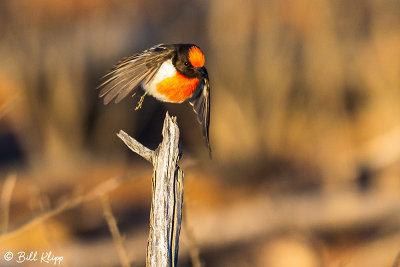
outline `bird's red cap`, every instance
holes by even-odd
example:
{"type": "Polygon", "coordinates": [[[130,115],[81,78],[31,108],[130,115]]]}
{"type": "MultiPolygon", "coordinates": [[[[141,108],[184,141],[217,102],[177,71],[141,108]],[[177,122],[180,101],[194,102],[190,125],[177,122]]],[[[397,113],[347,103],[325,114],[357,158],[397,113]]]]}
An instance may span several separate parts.
{"type": "Polygon", "coordinates": [[[194,46],[193,47],[189,49],[189,60],[193,67],[203,67],[205,63],[205,59],[204,55],[200,49],[198,47],[194,46]]]}

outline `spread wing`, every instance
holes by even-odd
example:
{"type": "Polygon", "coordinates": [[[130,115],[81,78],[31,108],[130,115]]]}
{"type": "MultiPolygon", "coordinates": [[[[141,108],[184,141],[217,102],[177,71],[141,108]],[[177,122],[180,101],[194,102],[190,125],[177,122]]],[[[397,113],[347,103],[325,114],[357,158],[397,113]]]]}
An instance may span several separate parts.
{"type": "Polygon", "coordinates": [[[190,100],[190,104],[192,105],[194,110],[197,115],[198,120],[202,127],[202,133],[205,138],[207,147],[208,147],[210,159],[211,157],[211,149],[209,139],[209,135],[210,113],[210,89],[209,80],[206,72],[201,81],[200,85],[200,89],[194,97],[190,100]]]}
{"type": "Polygon", "coordinates": [[[174,50],[169,46],[163,44],[159,44],[142,52],[126,58],[119,62],[104,78],[107,79],[98,88],[102,88],[98,97],[104,97],[104,104],[108,104],[115,98],[115,103],[118,103],[136,88],[143,83],[147,83],[152,79],[159,68],[164,61],[172,56],[174,50]]]}

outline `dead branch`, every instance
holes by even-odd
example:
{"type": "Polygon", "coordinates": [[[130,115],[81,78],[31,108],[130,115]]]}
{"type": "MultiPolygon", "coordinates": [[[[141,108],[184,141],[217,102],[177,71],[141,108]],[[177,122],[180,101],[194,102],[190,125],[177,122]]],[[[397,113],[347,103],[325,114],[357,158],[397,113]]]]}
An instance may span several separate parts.
{"type": "Polygon", "coordinates": [[[171,118],[167,112],[162,132],[163,140],[156,151],[152,151],[141,144],[122,131],[118,135],[130,149],[152,163],[154,168],[152,180],[152,188],[153,192],[150,219],[150,227],[147,250],[146,262],[146,266],[158,267],[161,266],[176,266],[179,247],[179,237],[181,225],[183,196],[183,173],[177,164],[180,155],[179,144],[179,129],[177,125],[175,116],[171,118]]]}
{"type": "MultiPolygon", "coordinates": [[[[243,200],[229,202],[204,209],[194,205],[185,211],[185,219],[193,230],[193,236],[200,251],[212,248],[216,250],[224,249],[234,244],[239,245],[248,244],[249,240],[258,240],[262,238],[272,238],[278,234],[290,232],[325,233],[331,235],[342,233],[350,236],[352,232],[384,225],[400,225],[400,201],[397,194],[388,194],[384,191],[366,194],[362,194],[355,190],[339,190],[335,192],[301,195],[268,196],[263,192],[257,192],[250,194],[243,200]]],[[[107,252],[114,248],[114,244],[107,237],[89,244],[82,242],[65,244],[62,250],[73,266],[87,266],[93,263],[94,257],[99,264],[112,261],[115,266],[119,261],[118,257],[111,258],[107,252]],[[76,255],[84,255],[84,257],[76,257],[76,255]]],[[[365,263],[375,256],[391,263],[385,266],[391,266],[398,251],[398,244],[400,244],[400,235],[394,227],[391,231],[388,227],[384,236],[380,235],[360,245],[358,249],[347,254],[352,256],[352,261],[356,260],[365,263]]],[[[137,266],[144,266],[144,251],[143,244],[147,238],[144,227],[131,229],[125,240],[126,246],[130,248],[129,254],[137,266]]],[[[184,242],[179,251],[180,259],[190,260],[190,248],[187,241],[188,237],[183,229],[180,239],[184,242]]],[[[228,192],[238,192],[231,188],[225,187],[228,192]]],[[[367,264],[354,264],[351,266],[367,266],[367,264]]]]}
{"type": "Polygon", "coordinates": [[[117,250],[121,261],[121,265],[124,267],[130,267],[130,261],[127,254],[123,241],[123,239],[118,228],[116,220],[112,213],[111,207],[108,196],[104,195],[102,198],[103,212],[103,214],[108,226],[111,233],[117,250]]]}
{"type": "Polygon", "coordinates": [[[1,217],[0,226],[0,232],[6,233],[5,232],[7,231],[8,227],[9,218],[10,202],[13,190],[15,186],[17,178],[15,174],[10,174],[6,179],[3,185],[1,194],[0,203],[0,215],[1,213],[0,219],[1,217]]]}
{"type": "Polygon", "coordinates": [[[155,152],[151,150],[144,146],[134,139],[128,135],[128,134],[121,130],[117,135],[131,150],[139,155],[148,161],[153,164],[153,160],[155,152]]]}
{"type": "Polygon", "coordinates": [[[54,208],[44,212],[41,214],[33,218],[27,222],[11,231],[4,234],[0,235],[0,240],[10,239],[22,233],[26,230],[38,225],[55,216],[65,211],[75,207],[81,204],[92,200],[98,197],[102,196],[108,192],[112,191],[119,186],[123,179],[122,177],[114,177],[100,184],[90,191],[85,194],[74,197],[68,200],[61,203],[54,208]]]}

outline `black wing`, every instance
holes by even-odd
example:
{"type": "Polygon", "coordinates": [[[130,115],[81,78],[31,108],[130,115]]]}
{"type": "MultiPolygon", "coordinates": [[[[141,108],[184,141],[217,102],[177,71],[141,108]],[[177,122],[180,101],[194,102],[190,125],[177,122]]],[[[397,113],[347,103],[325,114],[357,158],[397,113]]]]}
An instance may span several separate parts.
{"type": "Polygon", "coordinates": [[[98,88],[102,88],[98,97],[104,97],[104,104],[107,104],[116,97],[115,103],[119,102],[141,84],[149,82],[153,77],[163,62],[167,59],[171,57],[174,51],[171,46],[160,44],[144,51],[124,59],[114,66],[113,70],[103,78],[108,78],[98,88]]]}
{"type": "Polygon", "coordinates": [[[192,105],[194,110],[197,115],[198,120],[202,127],[202,133],[206,140],[206,144],[208,148],[210,159],[211,157],[211,149],[209,139],[209,135],[210,113],[210,89],[209,80],[206,72],[201,81],[200,85],[200,91],[190,100],[190,104],[192,105]]]}

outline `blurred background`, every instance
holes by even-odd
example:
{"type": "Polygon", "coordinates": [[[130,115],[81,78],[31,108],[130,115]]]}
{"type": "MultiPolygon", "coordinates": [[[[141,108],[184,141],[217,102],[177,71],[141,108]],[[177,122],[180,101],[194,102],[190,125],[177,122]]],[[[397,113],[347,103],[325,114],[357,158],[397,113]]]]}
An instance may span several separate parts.
{"type": "Polygon", "coordinates": [[[177,117],[180,128],[183,156],[180,164],[185,174],[184,219],[180,243],[179,266],[399,266],[400,238],[400,11],[400,2],[395,0],[295,0],[142,1],[69,0],[2,0],[0,4],[0,188],[0,266],[11,266],[2,258],[5,251],[52,251],[63,258],[64,266],[118,266],[122,263],[103,214],[106,209],[105,194],[124,240],[127,256],[132,266],[144,266],[151,194],[152,166],[127,148],[115,135],[121,128],[152,150],[161,142],[161,130],[166,111],[177,117]],[[211,84],[211,120],[210,131],[213,159],[209,160],[200,128],[189,104],[177,105],[160,103],[146,96],[142,109],[134,111],[138,97],[124,99],[121,103],[104,106],[96,88],[105,74],[122,58],[146,49],[158,43],[196,43],[204,51],[211,84]],[[108,182],[117,177],[124,177],[113,188],[108,182]]]}

